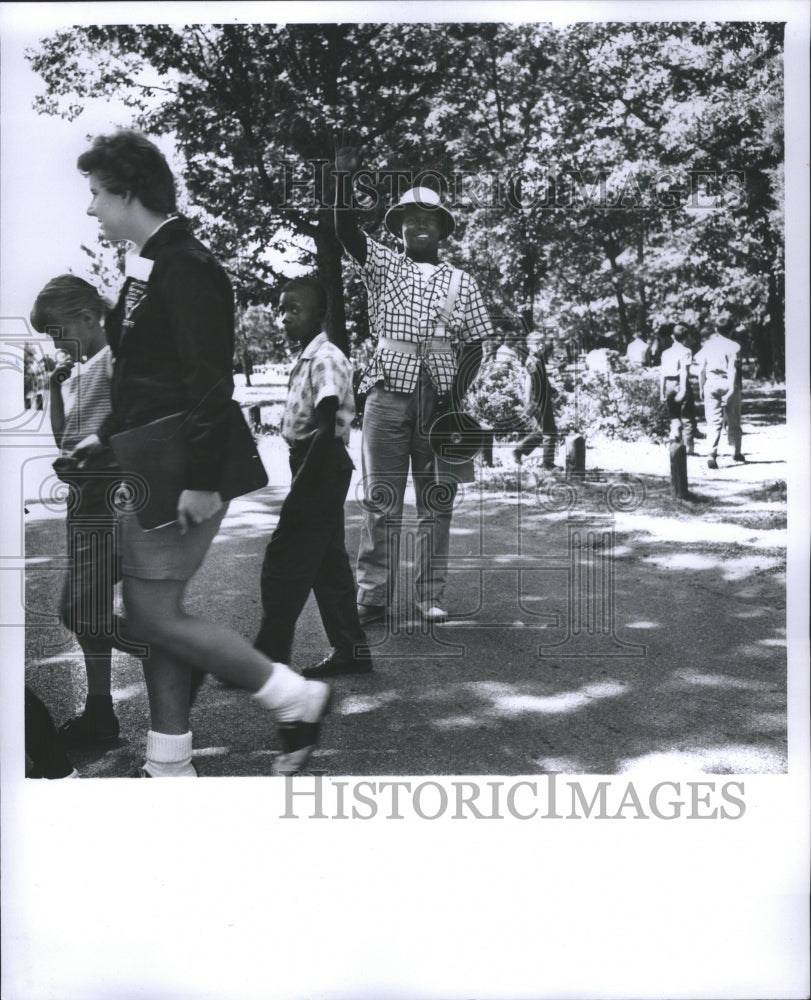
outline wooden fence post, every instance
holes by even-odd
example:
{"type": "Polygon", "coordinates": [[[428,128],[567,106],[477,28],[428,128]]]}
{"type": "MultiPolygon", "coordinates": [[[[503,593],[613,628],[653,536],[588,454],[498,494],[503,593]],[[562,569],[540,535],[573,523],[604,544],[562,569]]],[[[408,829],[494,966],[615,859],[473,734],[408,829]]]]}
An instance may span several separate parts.
{"type": "Polygon", "coordinates": [[[673,442],[670,446],[670,469],[672,492],[674,498],[685,500],[689,498],[687,473],[686,452],[685,445],[681,442],[673,442]]]}
{"type": "Polygon", "coordinates": [[[579,434],[571,434],[566,439],[566,448],[565,465],[566,475],[570,477],[577,477],[582,478],[585,474],[585,459],[586,445],[584,437],[579,434]]]}

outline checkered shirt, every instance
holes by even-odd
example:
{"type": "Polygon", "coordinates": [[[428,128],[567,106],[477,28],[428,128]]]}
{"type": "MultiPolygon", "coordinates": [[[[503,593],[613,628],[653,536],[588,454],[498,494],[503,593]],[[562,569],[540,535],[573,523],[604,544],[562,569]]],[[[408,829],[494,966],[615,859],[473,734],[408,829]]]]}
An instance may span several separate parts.
{"type": "Polygon", "coordinates": [[[338,398],[339,404],[336,416],[336,436],[348,444],[351,424],[355,413],[352,380],[352,365],[340,349],[329,340],[323,331],[302,350],[289,376],[288,393],[282,423],[282,436],[291,447],[305,440],[313,434],[317,427],[316,408],[323,399],[333,396],[338,398]]]}
{"type": "MultiPolygon", "coordinates": [[[[438,337],[439,312],[446,303],[453,267],[442,262],[427,279],[419,267],[404,254],[398,254],[367,236],[367,256],[364,265],[355,264],[367,289],[370,329],[375,336],[419,343],[438,337]]],[[[425,358],[378,347],[360,382],[358,391],[367,392],[380,381],[390,391],[410,393],[417,387],[421,368],[424,363],[437,391],[446,392],[452,387],[456,369],[455,355],[451,353],[428,353],[425,358]]],[[[444,337],[453,346],[481,341],[493,335],[492,325],[477,283],[469,274],[462,272],[460,287],[444,337]]]]}

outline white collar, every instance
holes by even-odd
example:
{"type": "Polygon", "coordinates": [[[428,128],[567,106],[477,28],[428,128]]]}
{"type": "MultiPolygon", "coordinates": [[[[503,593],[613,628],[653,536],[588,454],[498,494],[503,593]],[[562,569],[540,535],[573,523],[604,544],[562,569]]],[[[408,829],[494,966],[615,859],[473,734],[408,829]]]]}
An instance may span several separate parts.
{"type": "Polygon", "coordinates": [[[327,332],[321,331],[300,352],[298,360],[307,359],[312,357],[323,343],[328,342],[327,332]]]}

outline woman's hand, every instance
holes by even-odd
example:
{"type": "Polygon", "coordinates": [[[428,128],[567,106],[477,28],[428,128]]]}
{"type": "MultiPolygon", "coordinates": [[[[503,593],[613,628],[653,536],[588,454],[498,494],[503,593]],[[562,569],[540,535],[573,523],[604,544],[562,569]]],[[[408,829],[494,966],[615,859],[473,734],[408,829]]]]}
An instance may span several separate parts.
{"type": "Polygon", "coordinates": [[[51,387],[57,391],[61,391],[63,383],[69,379],[74,366],[74,360],[65,354],[58,362],[56,366],[49,376],[49,382],[51,387]]]}
{"type": "Polygon", "coordinates": [[[95,434],[91,434],[82,439],[73,450],[72,456],[79,459],[89,456],[103,448],[98,436],[95,434]]]}
{"type": "Polygon", "coordinates": [[[180,527],[180,533],[184,534],[190,525],[197,524],[209,519],[219,511],[223,504],[219,492],[215,491],[185,490],[179,496],[177,508],[177,517],[180,527]]]}

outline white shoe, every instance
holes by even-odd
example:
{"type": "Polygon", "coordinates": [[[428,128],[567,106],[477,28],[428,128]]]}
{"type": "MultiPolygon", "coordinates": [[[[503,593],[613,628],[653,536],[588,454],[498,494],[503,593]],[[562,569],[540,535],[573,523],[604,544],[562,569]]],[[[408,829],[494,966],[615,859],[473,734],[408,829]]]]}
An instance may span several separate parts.
{"type": "Polygon", "coordinates": [[[442,623],[448,621],[448,613],[438,605],[431,602],[417,602],[417,608],[424,619],[432,623],[442,623]]]}

